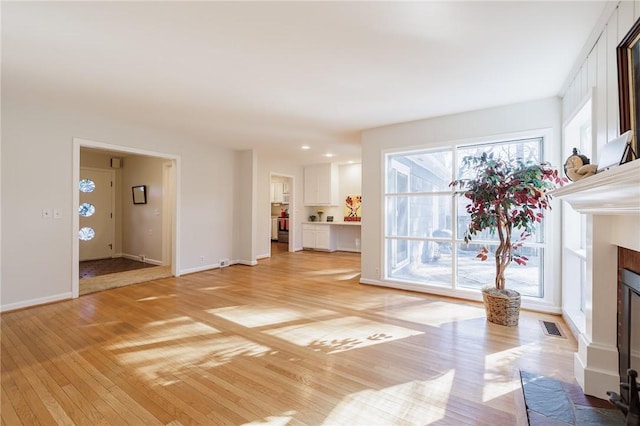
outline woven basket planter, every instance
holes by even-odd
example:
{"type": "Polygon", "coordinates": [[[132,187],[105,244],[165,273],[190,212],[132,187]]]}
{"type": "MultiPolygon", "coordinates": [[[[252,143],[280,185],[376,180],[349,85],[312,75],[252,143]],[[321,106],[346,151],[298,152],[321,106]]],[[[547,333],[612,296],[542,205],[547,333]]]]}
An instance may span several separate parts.
{"type": "Polygon", "coordinates": [[[487,320],[493,323],[505,326],[513,327],[518,325],[520,307],[521,303],[521,294],[514,290],[498,290],[492,286],[487,286],[482,289],[483,300],[485,307],[487,320]]]}

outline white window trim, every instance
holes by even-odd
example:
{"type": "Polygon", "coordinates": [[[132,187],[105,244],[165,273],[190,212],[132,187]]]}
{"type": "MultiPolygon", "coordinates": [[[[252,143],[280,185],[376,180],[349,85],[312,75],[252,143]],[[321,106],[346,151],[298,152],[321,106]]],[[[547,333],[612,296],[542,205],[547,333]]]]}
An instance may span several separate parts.
{"type": "MultiPolygon", "coordinates": [[[[561,171],[562,165],[559,160],[560,146],[560,139],[554,141],[554,129],[550,128],[537,129],[465,139],[445,141],[410,147],[385,149],[381,151],[381,163],[385,169],[381,176],[381,195],[379,208],[381,212],[380,231],[380,267],[379,282],[388,287],[477,301],[482,301],[481,291],[461,287],[452,288],[422,284],[416,284],[387,278],[385,270],[386,266],[385,226],[386,214],[385,207],[386,197],[386,158],[389,154],[435,151],[451,147],[453,151],[453,162],[457,161],[457,148],[468,145],[492,143],[531,138],[542,138],[542,161],[549,161],[553,167],[561,171]]],[[[545,295],[541,298],[522,295],[522,308],[544,312],[561,314],[561,254],[562,250],[561,241],[561,205],[559,201],[554,199],[551,203],[553,209],[545,213],[544,241],[545,241],[543,277],[543,291],[545,295]]]]}

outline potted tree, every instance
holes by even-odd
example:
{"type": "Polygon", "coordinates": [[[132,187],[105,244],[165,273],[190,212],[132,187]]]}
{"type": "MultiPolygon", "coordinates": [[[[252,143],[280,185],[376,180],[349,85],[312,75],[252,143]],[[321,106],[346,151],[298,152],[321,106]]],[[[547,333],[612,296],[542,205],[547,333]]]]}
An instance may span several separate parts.
{"type": "MultiPolygon", "coordinates": [[[[505,271],[512,261],[520,265],[526,265],[528,258],[517,251],[531,235],[536,223],[540,223],[544,216],[543,211],[551,208],[549,191],[557,186],[562,186],[566,180],[558,175],[558,171],[550,167],[549,163],[526,163],[520,159],[508,160],[486,153],[476,157],[471,156],[463,158],[463,166],[470,177],[457,179],[450,184],[460,189],[457,194],[470,200],[465,209],[470,216],[470,222],[464,234],[464,242],[468,243],[485,231],[498,236],[498,244],[494,254],[495,260],[495,280],[493,286],[489,285],[482,289],[483,299],[488,320],[494,323],[509,326],[517,326],[520,307],[520,295],[517,291],[506,289],[505,271]],[[511,239],[515,230],[522,231],[515,241],[511,239]]],[[[477,256],[483,261],[489,257],[489,248],[482,246],[477,256]]]]}

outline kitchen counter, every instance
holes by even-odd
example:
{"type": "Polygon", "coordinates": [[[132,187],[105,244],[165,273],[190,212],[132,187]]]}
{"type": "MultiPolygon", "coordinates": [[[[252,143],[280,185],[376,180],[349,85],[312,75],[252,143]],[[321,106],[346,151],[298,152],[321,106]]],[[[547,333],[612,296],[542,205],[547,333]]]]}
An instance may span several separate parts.
{"type": "Polygon", "coordinates": [[[361,222],[327,222],[307,221],[302,223],[302,240],[304,249],[331,251],[339,251],[360,252],[361,222]]]}

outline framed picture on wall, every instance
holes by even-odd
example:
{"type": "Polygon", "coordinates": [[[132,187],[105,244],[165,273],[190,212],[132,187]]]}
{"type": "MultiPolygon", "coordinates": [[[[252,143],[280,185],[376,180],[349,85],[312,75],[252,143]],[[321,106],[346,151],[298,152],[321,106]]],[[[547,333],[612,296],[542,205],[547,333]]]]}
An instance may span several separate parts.
{"type": "Polygon", "coordinates": [[[147,203],[146,192],[146,185],[138,185],[140,186],[136,186],[132,187],[133,204],[145,204],[147,203]]]}
{"type": "MultiPolygon", "coordinates": [[[[630,130],[632,131],[631,146],[637,157],[639,155],[640,123],[640,19],[638,19],[617,47],[618,71],[619,100],[620,116],[620,134],[630,130]]],[[[625,161],[630,161],[634,159],[630,154],[625,161]]]]}

